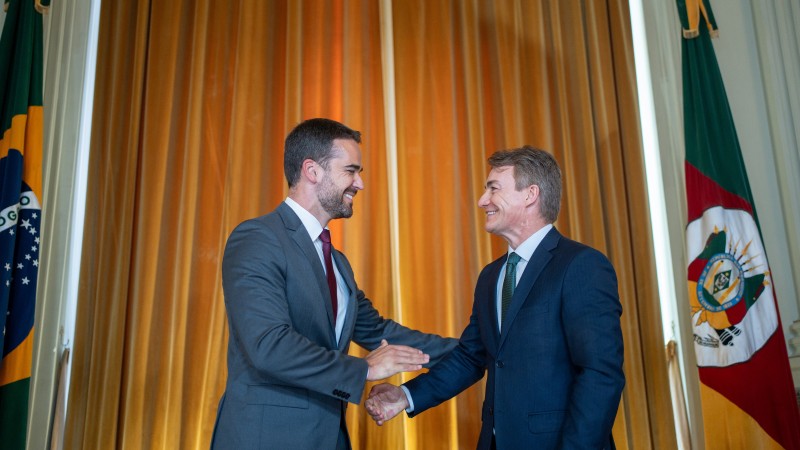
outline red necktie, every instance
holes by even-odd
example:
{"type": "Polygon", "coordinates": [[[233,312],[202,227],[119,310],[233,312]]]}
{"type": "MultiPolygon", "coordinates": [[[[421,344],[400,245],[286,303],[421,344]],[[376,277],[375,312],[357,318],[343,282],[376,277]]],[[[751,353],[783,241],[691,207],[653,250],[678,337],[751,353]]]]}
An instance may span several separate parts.
{"type": "Polygon", "coordinates": [[[337,291],[337,285],[332,260],[331,251],[332,247],[331,244],[330,233],[328,229],[323,229],[320,235],[320,239],[322,242],[324,259],[328,286],[331,298],[333,312],[334,322],[336,322],[338,301],[337,291]]]}

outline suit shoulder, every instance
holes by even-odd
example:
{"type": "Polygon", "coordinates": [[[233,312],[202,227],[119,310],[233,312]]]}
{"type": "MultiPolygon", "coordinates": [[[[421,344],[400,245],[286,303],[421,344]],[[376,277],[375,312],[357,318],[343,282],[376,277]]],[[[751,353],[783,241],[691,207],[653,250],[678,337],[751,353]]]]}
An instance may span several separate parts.
{"type": "Polygon", "coordinates": [[[275,211],[258,217],[245,220],[235,227],[228,237],[225,248],[223,261],[228,258],[231,253],[247,253],[259,251],[264,251],[268,249],[275,251],[282,246],[281,243],[287,240],[285,227],[283,225],[280,217],[275,211]]]}
{"type": "Polygon", "coordinates": [[[556,247],[558,250],[571,253],[581,253],[585,252],[598,254],[603,256],[603,253],[596,249],[588,245],[578,241],[573,240],[562,235],[556,247]]]}
{"type": "Polygon", "coordinates": [[[280,218],[275,218],[272,213],[246,220],[241,223],[235,228],[227,239],[222,257],[223,281],[242,274],[236,275],[240,271],[265,273],[268,266],[274,266],[285,270],[285,264],[287,251],[286,247],[289,241],[288,235],[280,222],[280,218]]]}
{"type": "Polygon", "coordinates": [[[264,230],[275,229],[276,226],[282,225],[282,220],[276,210],[271,212],[257,217],[247,219],[238,224],[231,233],[229,237],[235,235],[235,234],[246,233],[258,230],[264,230]]]}
{"type": "Polygon", "coordinates": [[[572,260],[577,258],[582,260],[586,259],[600,262],[610,264],[608,257],[602,252],[588,245],[562,236],[559,241],[555,249],[554,253],[559,254],[563,257],[572,260]]]}

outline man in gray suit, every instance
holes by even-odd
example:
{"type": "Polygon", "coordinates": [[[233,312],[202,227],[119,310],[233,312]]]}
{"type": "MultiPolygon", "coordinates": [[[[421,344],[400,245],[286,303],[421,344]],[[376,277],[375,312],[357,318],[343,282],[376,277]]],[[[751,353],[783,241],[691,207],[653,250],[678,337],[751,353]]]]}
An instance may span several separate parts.
{"type": "Polygon", "coordinates": [[[364,187],[361,177],[360,133],[330,119],[310,119],[296,126],[285,141],[284,169],[290,190],[288,198],[271,213],[239,224],[228,239],[222,264],[223,286],[229,327],[228,374],[225,391],[219,405],[211,448],[216,449],[350,449],[344,418],[347,402],[360,403],[366,381],[380,380],[403,371],[415,371],[441,358],[457,344],[456,340],[414,331],[382,317],[356,285],[351,267],[345,256],[331,247],[327,225],[330,220],[352,216],[354,196],[364,187]],[[364,359],[347,355],[351,340],[371,351],[364,359]]]}

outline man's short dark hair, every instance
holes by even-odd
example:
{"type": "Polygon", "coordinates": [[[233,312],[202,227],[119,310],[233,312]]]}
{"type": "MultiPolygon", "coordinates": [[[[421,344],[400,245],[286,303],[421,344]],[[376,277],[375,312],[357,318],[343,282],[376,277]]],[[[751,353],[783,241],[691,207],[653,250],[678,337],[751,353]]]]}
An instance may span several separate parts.
{"type": "Polygon", "coordinates": [[[497,151],[488,158],[488,162],[492,168],[505,167],[509,166],[513,167],[513,174],[515,181],[515,187],[518,191],[532,185],[537,185],[540,190],[540,212],[542,217],[550,223],[554,223],[559,214],[562,188],[562,177],[560,169],[553,155],[544,150],[528,146],[515,149],[497,151]]]}
{"type": "Polygon", "coordinates": [[[285,141],[284,156],[284,171],[289,187],[293,187],[298,181],[300,177],[302,162],[307,159],[311,159],[327,169],[327,164],[333,155],[332,148],[334,139],[348,139],[361,143],[361,133],[333,120],[322,118],[315,118],[303,121],[290,132],[285,141]]]}

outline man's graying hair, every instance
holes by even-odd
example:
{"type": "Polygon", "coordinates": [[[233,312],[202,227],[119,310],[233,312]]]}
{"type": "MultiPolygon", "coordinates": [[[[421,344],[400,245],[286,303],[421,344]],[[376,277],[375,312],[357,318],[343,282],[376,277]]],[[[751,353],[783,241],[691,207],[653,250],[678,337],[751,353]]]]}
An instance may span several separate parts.
{"type": "Polygon", "coordinates": [[[332,148],[334,139],[349,139],[361,144],[361,132],[352,129],[336,121],[323,118],[314,118],[300,123],[290,132],[285,141],[284,156],[284,171],[289,187],[293,187],[299,181],[302,163],[305,159],[311,159],[327,169],[327,164],[333,155],[332,148]]]}
{"type": "Polygon", "coordinates": [[[525,146],[520,148],[497,151],[488,158],[489,165],[493,168],[505,167],[509,166],[513,167],[513,174],[515,181],[515,188],[519,191],[531,185],[537,185],[540,190],[540,211],[543,218],[549,223],[553,223],[557,219],[560,208],[562,185],[561,171],[555,158],[549,153],[543,150],[529,146],[525,146]]]}

